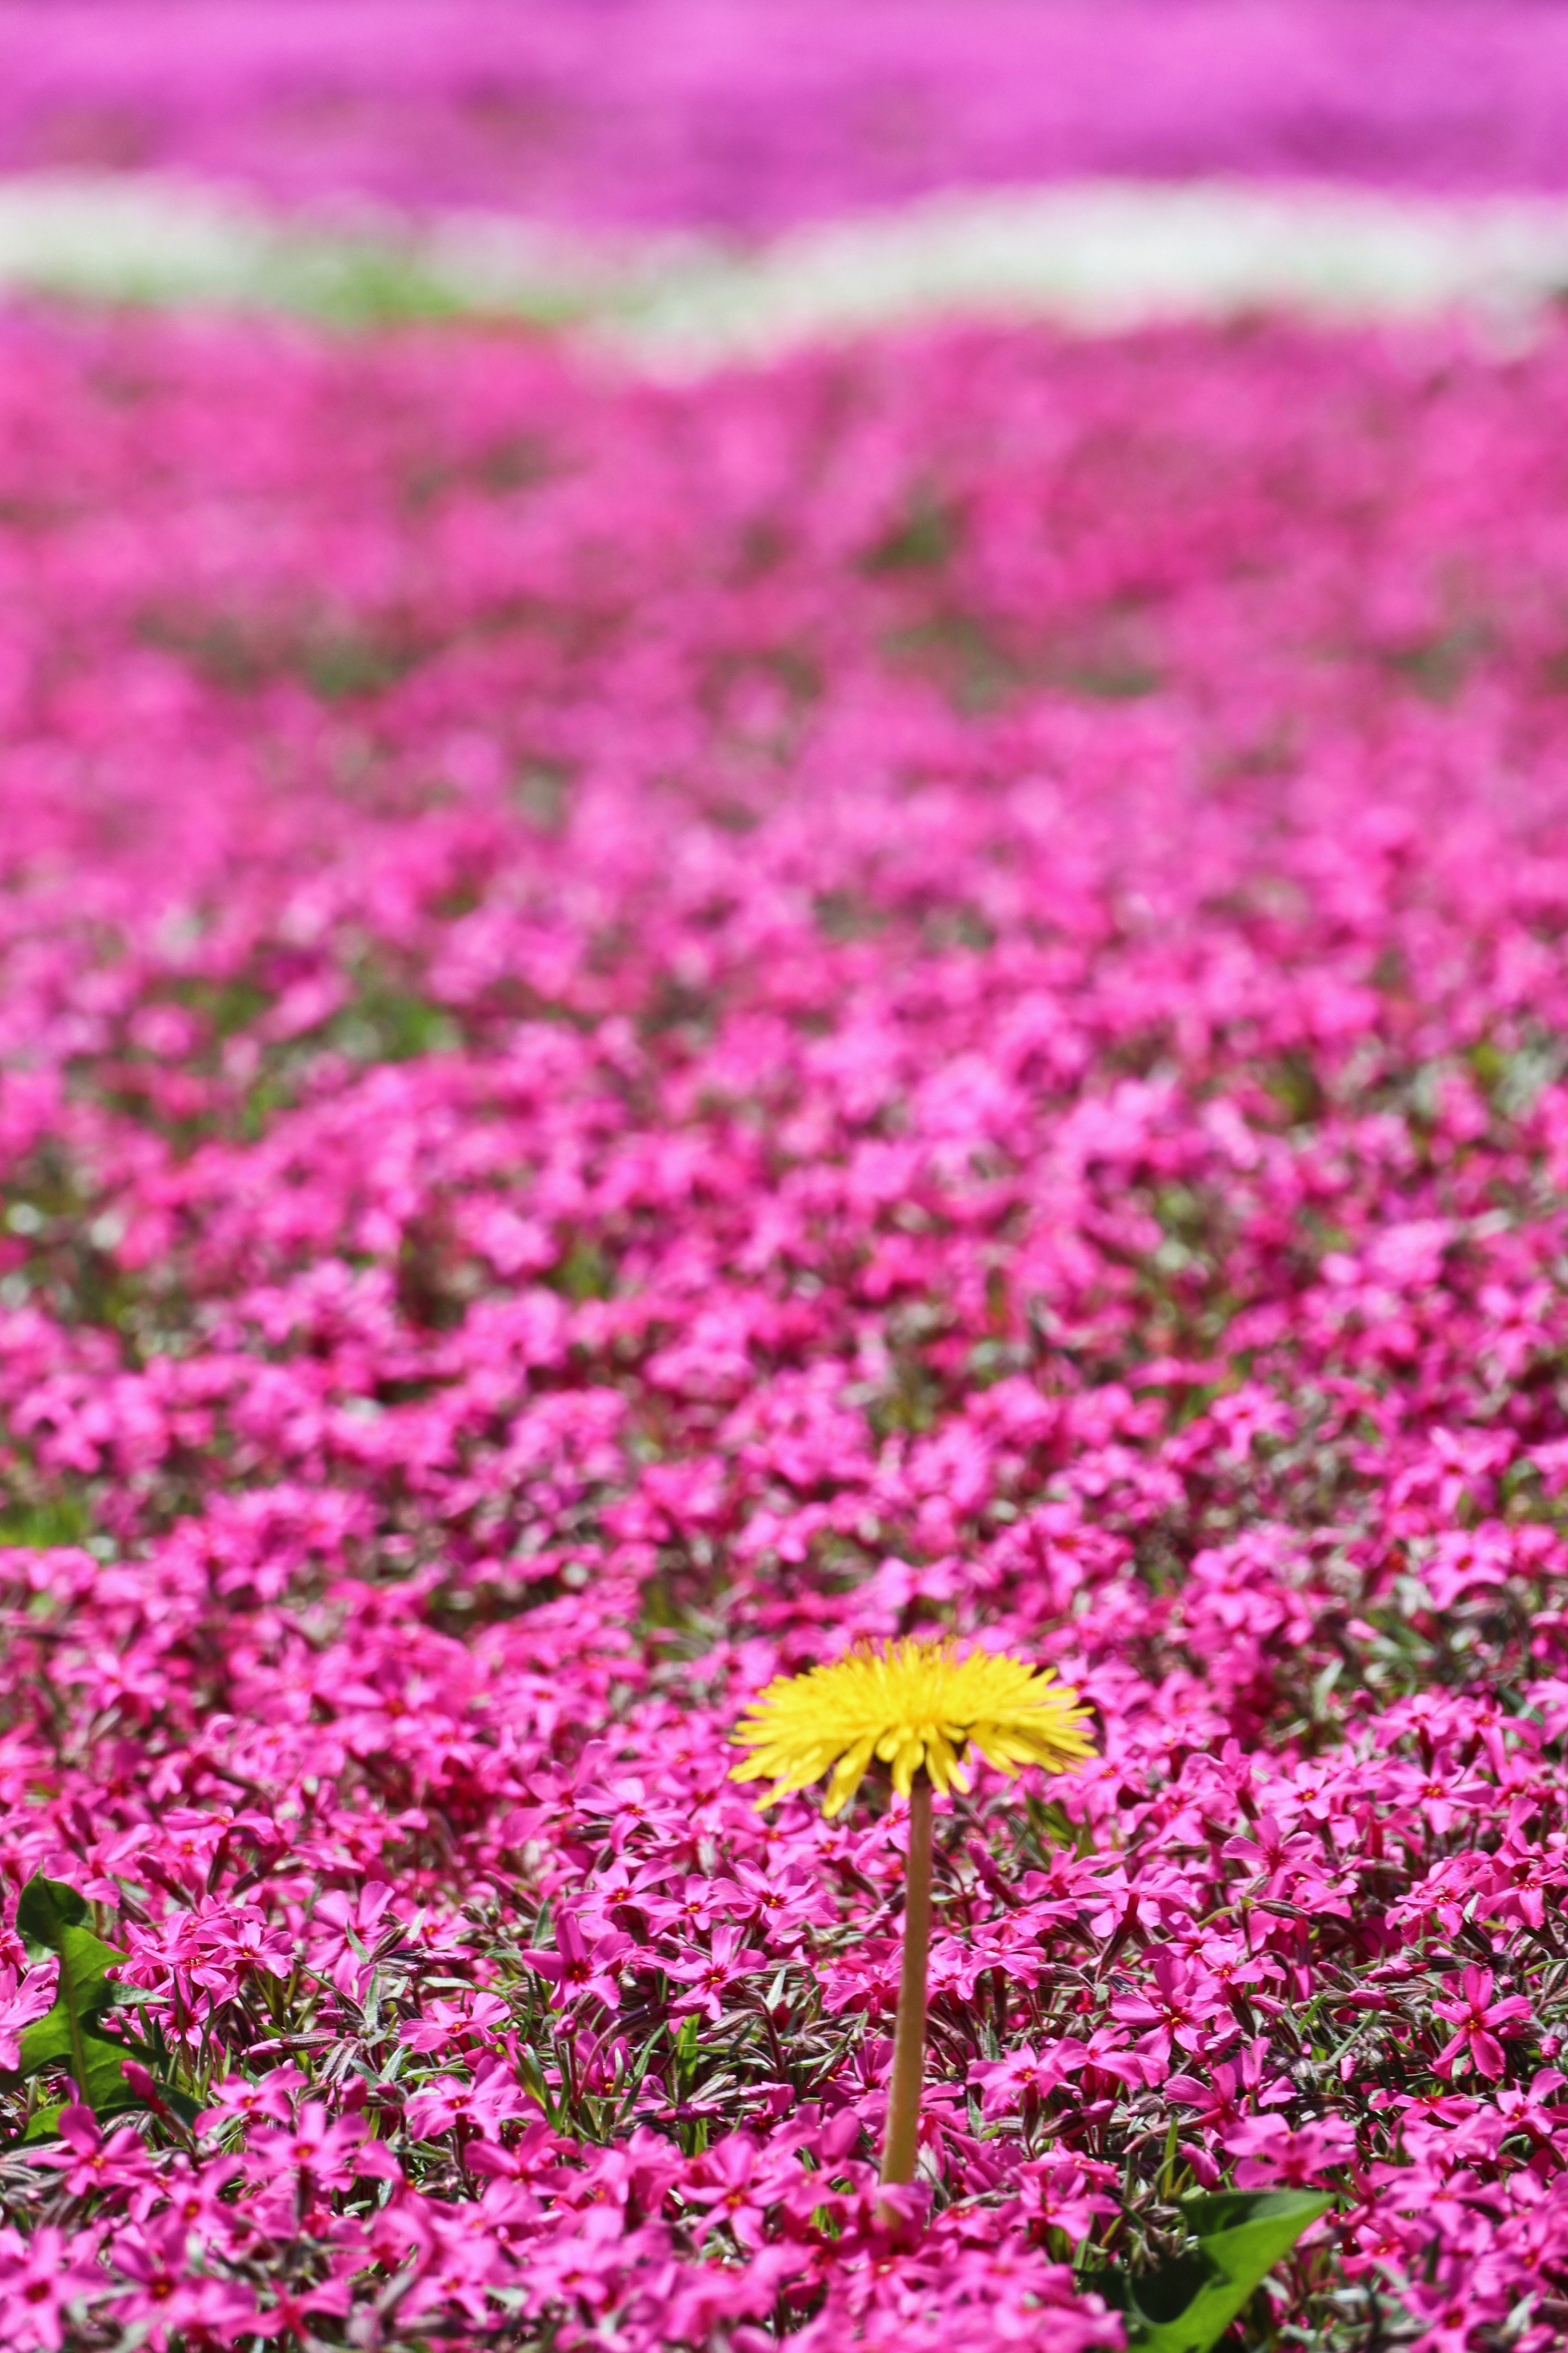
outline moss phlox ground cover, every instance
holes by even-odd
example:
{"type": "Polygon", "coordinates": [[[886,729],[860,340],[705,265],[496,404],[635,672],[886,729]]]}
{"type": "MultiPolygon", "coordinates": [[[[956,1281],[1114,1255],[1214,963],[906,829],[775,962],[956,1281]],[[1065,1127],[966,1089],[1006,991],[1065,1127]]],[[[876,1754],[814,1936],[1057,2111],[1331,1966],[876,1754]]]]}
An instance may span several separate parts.
{"type": "Polygon", "coordinates": [[[1499,359],[1452,337],[1335,340],[1263,325],[1079,347],[1025,333],[932,337],[660,391],[482,332],[343,343],[281,329],[31,317],[0,334],[0,1584],[7,1655],[0,1746],[1,2337],[15,2349],[250,2345],[913,2348],[1120,2344],[1089,2274],[1169,2252],[1193,2188],[1319,2187],[1332,2199],[1249,2324],[1283,2344],[1546,2353],[1568,2318],[1564,1187],[1568,1180],[1568,336],[1499,359]],[[874,1767],[843,1818],[734,1785],[730,1731],[771,1682],[917,1632],[1047,1667],[1093,1711],[1092,1757],[939,1798],[921,2151],[901,2245],[878,2216],[906,1812],[874,1767]],[[20,2138],[63,2077],[16,2072],[57,1969],[9,1924],[37,1873],[85,1899],[139,2044],[138,2105],[20,2138]]]}
{"type": "Polygon", "coordinates": [[[457,206],[610,226],[702,223],[743,237],[955,185],[1005,186],[1073,176],[1182,180],[1199,174],[1478,190],[1564,187],[1568,178],[1561,132],[1568,36],[1559,10],[1522,0],[885,0],[843,11],[809,0],[617,0],[612,16],[587,0],[1,0],[0,171],[166,172],[226,185],[248,182],[288,204],[354,195],[416,210],[457,206]]]}

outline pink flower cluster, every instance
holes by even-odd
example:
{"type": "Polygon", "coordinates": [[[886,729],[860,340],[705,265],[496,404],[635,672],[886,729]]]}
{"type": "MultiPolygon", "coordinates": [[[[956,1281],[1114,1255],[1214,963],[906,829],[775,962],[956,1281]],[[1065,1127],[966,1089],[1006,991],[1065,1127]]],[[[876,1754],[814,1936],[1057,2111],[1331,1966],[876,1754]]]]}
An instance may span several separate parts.
{"type": "Polygon", "coordinates": [[[1555,0],[884,0],[837,8],[827,0],[0,0],[0,169],[173,167],[254,184],[288,201],[356,192],[413,206],[472,204],[586,223],[695,223],[751,234],[955,185],[990,186],[1079,175],[1328,177],[1470,191],[1567,185],[1568,15],[1555,0]]]}
{"type": "MultiPolygon", "coordinates": [[[[928,338],[672,390],[621,382],[514,338],[448,332],[353,345],[277,328],[34,318],[5,324],[0,379],[0,1850],[8,1898],[40,1871],[89,1899],[162,2071],[132,2062],[143,2105],[97,2118],[54,2081],[0,2079],[0,2338],[16,2350],[251,2344],[767,2348],[1118,2345],[1091,2273],[1168,2249],[1193,2186],[1322,2185],[1334,2201],[1270,2290],[1304,2342],[1545,2353],[1568,2318],[1568,333],[1499,359],[1452,338],[1332,340],[1267,324],[1080,346],[1021,332],[928,338]],[[1051,1662],[1095,1704],[1102,1753],[1084,1770],[942,1808],[918,2233],[898,2252],[873,2196],[897,1975],[900,1815],[877,1799],[833,1825],[805,1798],[762,1817],[726,1778],[728,1726],[763,1679],[869,1636],[940,1626],[1051,1662]],[[31,2099],[67,2098],[57,2138],[20,2143],[31,2099]]],[[[0,2062],[55,1995],[53,1965],[4,1931],[0,2062]]]]}

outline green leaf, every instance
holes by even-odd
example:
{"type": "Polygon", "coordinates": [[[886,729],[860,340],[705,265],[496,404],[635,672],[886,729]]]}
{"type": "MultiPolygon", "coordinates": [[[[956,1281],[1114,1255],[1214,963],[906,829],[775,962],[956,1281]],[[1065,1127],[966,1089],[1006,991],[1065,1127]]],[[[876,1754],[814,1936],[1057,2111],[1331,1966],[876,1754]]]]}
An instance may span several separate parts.
{"type": "Polygon", "coordinates": [[[77,2027],[51,2012],[23,2036],[21,2073],[25,2078],[47,2067],[58,2067],[71,2073],[85,2104],[100,2116],[119,2108],[140,2105],[139,2096],[122,2074],[122,2061],[143,2056],[141,2047],[130,2042],[110,2040],[86,2028],[77,2027]]]}
{"type": "Polygon", "coordinates": [[[1244,2307],[1271,2269],[1289,2252],[1308,2225],[1327,2211],[1332,2200],[1318,2193],[1278,2190],[1206,2194],[1185,2200],[1182,2212],[1196,2242],[1196,2248],[1141,2274],[1101,2274],[1090,2283],[1127,2317],[1129,2347],[1136,2353],[1207,2353],[1244,2307]]]}
{"type": "MultiPolygon", "coordinates": [[[[141,2096],[124,2076],[122,2063],[128,2056],[148,2061],[153,2055],[146,2045],[130,2037],[110,2038],[100,2030],[101,2015],[127,1997],[107,1977],[108,1968],[126,1957],[89,1927],[86,1899],[68,1886],[39,1875],[28,1882],[18,1903],[17,1927],[31,1945],[58,1956],[57,1999],[48,2012],[27,2026],[20,2036],[18,2073],[23,2080],[53,2067],[71,2075],[82,2101],[99,2116],[142,2105],[141,2096]]],[[[58,2103],[37,2109],[24,2136],[29,2142],[48,2137],[58,2130],[58,2103]]],[[[160,2094],[182,2116],[190,2103],[174,2091],[160,2086],[160,2094]]]]}
{"type": "Polygon", "coordinates": [[[89,1928],[79,1926],[64,1927],[55,1947],[60,1964],[57,1999],[69,2003],[74,2011],[85,2020],[116,2005],[119,1989],[108,1981],[106,1970],[126,1957],[123,1951],[103,1942],[89,1928]]]}
{"type": "Polygon", "coordinates": [[[20,2040],[20,2073],[25,2079],[47,2066],[60,2066],[73,2076],[82,2099],[95,2110],[127,2105],[135,2097],[123,2077],[121,2062],[135,2046],[110,2042],[95,2031],[95,2020],[116,2000],[116,1989],[106,1979],[108,1968],[126,1957],[87,1926],[88,1906],[79,1892],[37,1874],[24,1888],[17,1909],[17,1928],[32,1944],[53,1951],[58,1957],[57,1998],[49,2012],[26,2029],[20,2040]]]}
{"type": "Polygon", "coordinates": [[[124,1951],[101,1940],[87,1924],[88,1905],[77,1891],[37,1875],[26,1887],[18,1903],[17,1928],[33,1946],[56,1954],[61,1962],[57,2001],[67,2004],[71,2013],[84,2020],[121,2001],[121,1989],[107,1981],[107,1968],[126,1957],[124,1951]]]}
{"type": "Polygon", "coordinates": [[[88,1917],[88,1903],[76,1890],[39,1874],[28,1881],[18,1901],[16,1927],[22,1936],[52,1950],[58,1950],[58,1938],[63,1927],[84,1925],[88,1917]]]}

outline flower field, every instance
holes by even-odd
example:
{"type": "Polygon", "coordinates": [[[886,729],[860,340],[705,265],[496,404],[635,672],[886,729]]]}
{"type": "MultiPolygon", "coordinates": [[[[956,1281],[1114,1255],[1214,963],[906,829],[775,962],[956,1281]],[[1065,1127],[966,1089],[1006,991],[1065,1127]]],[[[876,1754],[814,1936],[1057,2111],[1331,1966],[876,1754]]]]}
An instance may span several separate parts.
{"type": "Polygon", "coordinates": [[[0,0],[0,171],[168,171],[252,185],[291,205],[354,191],[402,207],[473,206],[581,223],[705,225],[744,238],[953,185],[998,186],[1078,176],[1310,178],[1476,192],[1567,188],[1568,17],[1554,0],[870,0],[847,9],[822,0],[0,0]]]}
{"type": "Polygon", "coordinates": [[[3,1610],[0,2339],[16,2353],[246,2347],[1085,2348],[1123,2341],[1099,2274],[1167,2254],[1192,2189],[1321,2189],[1331,2203],[1252,2306],[1252,2342],[1333,2352],[1546,2353],[1568,2322],[1568,331],[1500,356],[1451,332],[1380,338],[1254,323],[1078,343],[1038,332],[935,332],[658,387],[521,338],[458,327],[343,341],[279,325],[14,313],[0,327],[0,1594],[3,1610]],[[902,2237],[879,2209],[906,1812],[883,1777],[832,1820],[811,1791],[756,1811],[731,1735],[764,1684],[876,1639],[941,1631],[1051,1667],[1092,1709],[1093,1757],[939,1798],[921,2161],[902,2237]],[[27,2072],[42,2021],[89,2036],[27,2072]]]}

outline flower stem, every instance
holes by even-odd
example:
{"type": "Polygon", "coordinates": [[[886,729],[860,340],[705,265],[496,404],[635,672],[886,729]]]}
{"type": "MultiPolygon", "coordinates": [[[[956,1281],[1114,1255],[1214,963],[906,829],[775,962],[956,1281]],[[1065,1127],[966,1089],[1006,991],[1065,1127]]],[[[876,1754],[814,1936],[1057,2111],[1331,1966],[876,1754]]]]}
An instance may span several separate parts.
{"type": "MultiPolygon", "coordinates": [[[[907,2184],[914,2179],[925,2039],[931,1886],[932,1793],[929,1778],[918,1771],[911,1786],[906,1864],[904,1926],[901,1974],[884,2152],[880,2178],[883,2184],[907,2184]]],[[[880,2212],[884,2222],[896,2219],[885,2204],[880,2212]]]]}

